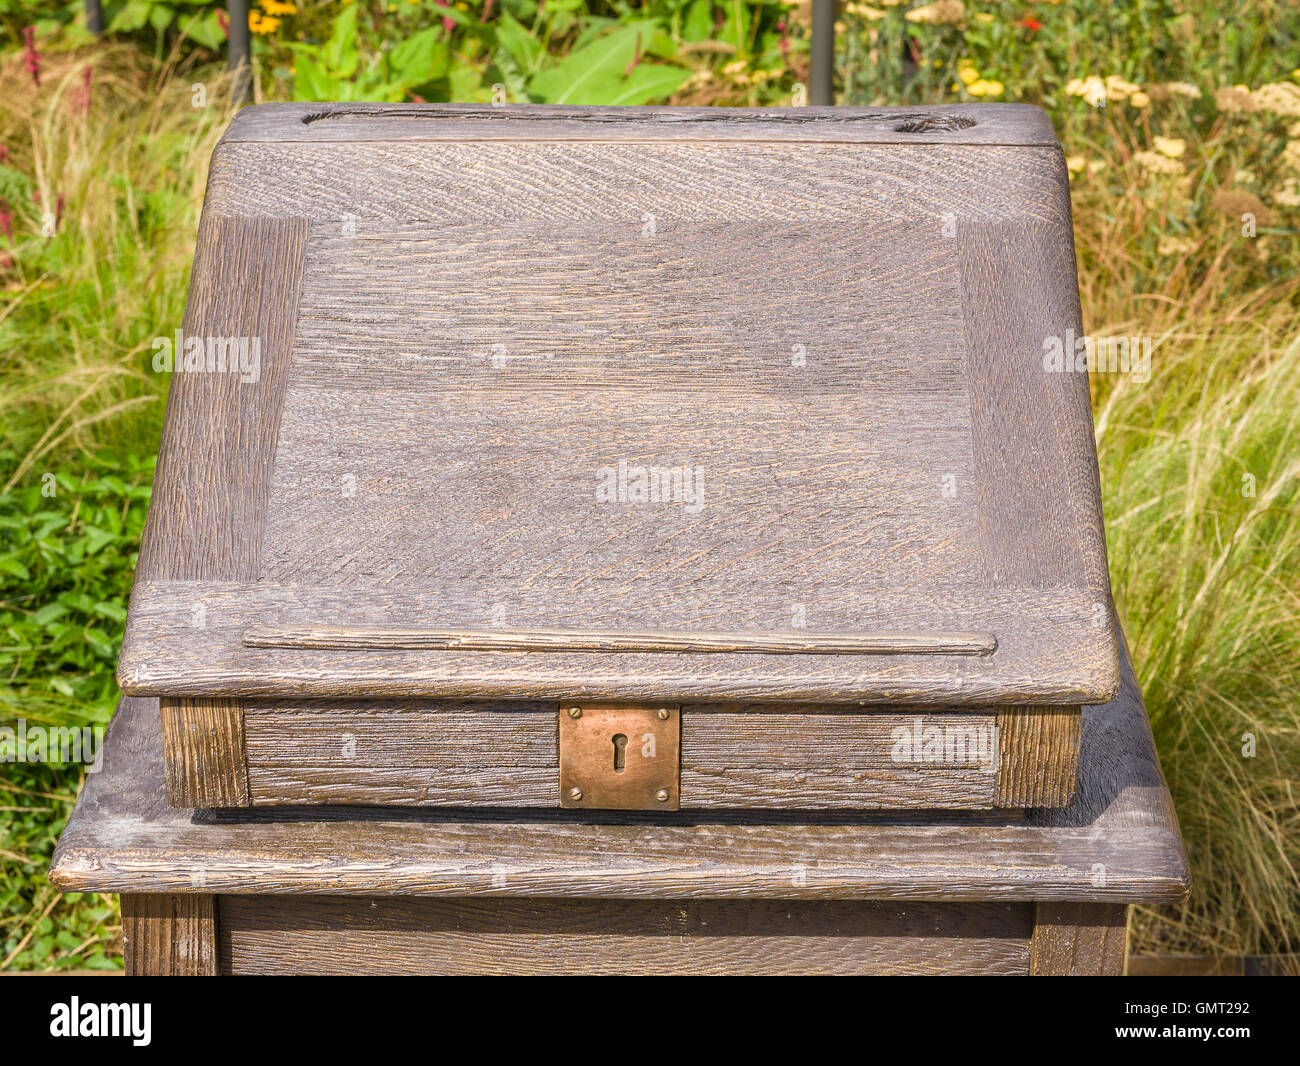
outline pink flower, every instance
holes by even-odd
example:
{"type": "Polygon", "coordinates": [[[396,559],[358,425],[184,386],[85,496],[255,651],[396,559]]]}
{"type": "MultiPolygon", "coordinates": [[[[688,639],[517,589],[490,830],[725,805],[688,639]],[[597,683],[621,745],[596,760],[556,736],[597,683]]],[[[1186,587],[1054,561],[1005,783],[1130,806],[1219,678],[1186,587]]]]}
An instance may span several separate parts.
{"type": "Polygon", "coordinates": [[[24,45],[24,59],[26,68],[31,75],[35,84],[39,89],[40,81],[40,54],[37,50],[35,42],[35,27],[27,27],[23,29],[24,45]]]}

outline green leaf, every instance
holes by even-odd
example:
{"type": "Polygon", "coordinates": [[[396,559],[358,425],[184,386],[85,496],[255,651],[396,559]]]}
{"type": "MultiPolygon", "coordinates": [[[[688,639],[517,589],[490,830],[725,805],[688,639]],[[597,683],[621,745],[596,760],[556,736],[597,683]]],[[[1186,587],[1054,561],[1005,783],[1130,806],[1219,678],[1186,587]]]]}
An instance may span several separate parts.
{"type": "Polygon", "coordinates": [[[58,601],[46,604],[33,613],[32,619],[35,624],[43,628],[48,627],[50,623],[67,614],[69,610],[58,601]]]}
{"type": "Polygon", "coordinates": [[[0,558],[0,574],[7,574],[23,581],[27,581],[31,579],[31,572],[16,558],[10,557],[0,558]]]}
{"type": "Polygon", "coordinates": [[[92,526],[86,526],[86,555],[93,555],[105,546],[118,538],[115,533],[92,526]]]}
{"type": "Polygon", "coordinates": [[[298,51],[295,60],[294,87],[294,99],[301,101],[318,101],[334,99],[337,95],[334,82],[317,63],[302,51],[298,51]]]}
{"type": "Polygon", "coordinates": [[[507,11],[503,11],[496,35],[497,41],[514,60],[525,74],[534,74],[538,69],[545,50],[541,42],[526,29],[507,11]]]}
{"type": "Polygon", "coordinates": [[[141,28],[149,21],[151,4],[145,0],[130,0],[114,17],[108,28],[109,32],[120,33],[127,33],[135,31],[141,28]]]}
{"type": "Polygon", "coordinates": [[[149,15],[149,23],[160,35],[171,24],[174,12],[170,6],[165,4],[155,4],[149,15]]]}
{"type": "Polygon", "coordinates": [[[718,39],[736,46],[738,57],[743,58],[748,56],[750,17],[748,9],[741,0],[728,0],[726,6],[727,16],[718,39]]]}
{"type": "Polygon", "coordinates": [[[115,602],[103,601],[92,607],[92,613],[100,617],[119,623],[124,623],[128,614],[122,604],[115,602]]]}
{"type": "Polygon", "coordinates": [[[336,79],[350,78],[356,71],[358,63],[357,30],[358,4],[352,4],[345,8],[335,19],[332,34],[324,48],[323,61],[325,69],[336,79]]]}
{"type": "Polygon", "coordinates": [[[638,42],[647,42],[657,28],[655,22],[641,22],[619,28],[570,53],[556,67],[542,72],[533,78],[529,86],[530,93],[545,102],[556,104],[610,104],[617,100],[628,77],[626,71],[638,54],[638,42]]]}
{"type": "Polygon", "coordinates": [[[452,64],[449,75],[450,101],[481,101],[487,98],[482,76],[479,70],[463,60],[458,60],[452,64]]]}
{"type": "Polygon", "coordinates": [[[191,18],[184,23],[184,35],[188,37],[207,49],[216,51],[222,48],[226,39],[221,29],[217,16],[217,12],[214,10],[201,17],[191,18]]]}
{"type": "Polygon", "coordinates": [[[689,9],[681,31],[683,40],[687,42],[696,42],[710,39],[713,33],[714,21],[712,6],[712,0],[694,0],[689,9]]]}
{"type": "Polygon", "coordinates": [[[449,56],[448,45],[438,28],[430,28],[414,35],[395,46],[389,54],[390,69],[398,79],[411,85],[416,85],[442,77],[447,71],[449,56]]]}
{"type": "Polygon", "coordinates": [[[615,105],[634,106],[665,100],[678,90],[691,75],[691,71],[679,67],[641,64],[621,84],[616,95],[607,102],[615,105]]]}

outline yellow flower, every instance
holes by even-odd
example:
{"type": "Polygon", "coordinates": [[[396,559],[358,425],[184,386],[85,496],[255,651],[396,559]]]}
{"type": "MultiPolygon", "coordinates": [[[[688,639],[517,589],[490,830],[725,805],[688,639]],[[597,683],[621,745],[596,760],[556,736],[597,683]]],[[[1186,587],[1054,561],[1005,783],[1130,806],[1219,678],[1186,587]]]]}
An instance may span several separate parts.
{"type": "Polygon", "coordinates": [[[1173,237],[1162,237],[1158,243],[1158,254],[1166,256],[1186,255],[1195,250],[1195,243],[1189,239],[1173,237]]]}
{"type": "Polygon", "coordinates": [[[1122,101],[1140,90],[1138,85],[1128,82],[1118,75],[1110,75],[1105,80],[1107,98],[1112,101],[1122,101]]]}
{"type": "Polygon", "coordinates": [[[1215,95],[1216,105],[1220,111],[1231,113],[1241,113],[1255,111],[1257,106],[1251,93],[1246,87],[1240,86],[1220,88],[1215,95]]]}
{"type": "Polygon", "coordinates": [[[1103,106],[1108,94],[1107,85],[1098,76],[1090,75],[1083,79],[1073,79],[1068,83],[1065,90],[1068,95],[1081,97],[1092,106],[1103,106]]]}
{"type": "Polygon", "coordinates": [[[1251,94],[1256,109],[1287,117],[1300,117],[1300,86],[1292,83],[1278,82],[1280,83],[1265,84],[1251,94]]]}
{"type": "Polygon", "coordinates": [[[979,97],[1000,95],[1004,90],[1003,84],[998,81],[981,78],[967,87],[967,91],[972,95],[979,97]]]}
{"type": "Polygon", "coordinates": [[[1169,158],[1174,159],[1181,157],[1184,153],[1186,148],[1186,140],[1156,136],[1154,140],[1154,147],[1157,152],[1169,158]]]}
{"type": "Polygon", "coordinates": [[[283,2],[283,0],[260,0],[261,6],[266,15],[273,16],[284,16],[293,15],[297,13],[296,4],[289,2],[283,2]]]}
{"type": "Polygon", "coordinates": [[[969,86],[980,79],[980,74],[977,68],[967,59],[962,59],[957,61],[956,70],[957,76],[963,84],[969,86]]]}
{"type": "Polygon", "coordinates": [[[961,22],[965,16],[965,10],[963,0],[934,0],[934,2],[907,12],[905,18],[910,22],[934,25],[954,25],[961,22]]]}
{"type": "Polygon", "coordinates": [[[1068,172],[1073,175],[1082,172],[1086,165],[1086,161],[1084,157],[1080,155],[1068,156],[1066,160],[1068,172]]]}
{"type": "Polygon", "coordinates": [[[994,22],[994,17],[991,13],[983,12],[979,12],[973,16],[976,21],[987,24],[994,22]]]}
{"type": "Polygon", "coordinates": [[[252,33],[267,35],[274,33],[280,24],[280,19],[265,15],[261,12],[254,9],[249,11],[249,28],[252,33]]]}
{"type": "Polygon", "coordinates": [[[1183,165],[1175,160],[1163,155],[1148,151],[1135,153],[1133,159],[1140,169],[1151,175],[1179,175],[1185,172],[1183,165]]]}
{"type": "Polygon", "coordinates": [[[876,21],[884,17],[886,13],[884,10],[864,4],[852,3],[848,3],[845,8],[846,12],[855,16],[866,19],[870,21],[876,21]]]}
{"type": "Polygon", "coordinates": [[[1133,93],[1129,98],[1130,105],[1138,109],[1146,109],[1150,104],[1150,98],[1146,93],[1139,90],[1133,93]]]}

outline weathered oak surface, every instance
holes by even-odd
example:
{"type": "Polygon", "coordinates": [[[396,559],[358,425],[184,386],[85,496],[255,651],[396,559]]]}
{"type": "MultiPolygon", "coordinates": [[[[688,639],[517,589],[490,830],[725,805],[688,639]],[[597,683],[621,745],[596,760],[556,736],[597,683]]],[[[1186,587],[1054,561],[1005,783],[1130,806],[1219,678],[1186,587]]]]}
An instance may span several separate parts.
{"type": "Polygon", "coordinates": [[[156,536],[197,561],[182,573],[142,564],[122,653],[121,683],[133,695],[681,699],[955,704],[1077,704],[1110,698],[1118,679],[1085,376],[1043,372],[1044,340],[1080,330],[1064,160],[1042,112],[1011,106],[821,112],[290,105],[245,110],[215,153],[205,206],[205,238],[233,248],[199,255],[188,320],[196,331],[231,317],[204,294],[246,281],[248,241],[298,242],[266,304],[271,343],[254,400],[212,404],[178,386],[168,415],[169,472],[154,500],[156,536]],[[386,638],[376,648],[318,636],[375,629],[512,633],[561,630],[579,634],[553,650],[485,650],[481,640],[438,650],[386,638]],[[637,502],[600,496],[601,477],[630,468],[701,472],[699,496],[637,502]],[[253,473],[233,515],[199,460],[223,437],[251,442],[230,452],[253,473]],[[896,633],[886,654],[780,654],[777,635],[797,628],[812,647],[838,634],[896,633]],[[608,637],[622,633],[691,634],[711,652],[639,651],[608,637]],[[978,632],[981,655],[934,648],[930,633],[978,632]]]}
{"type": "MultiPolygon", "coordinates": [[[[823,707],[795,711],[707,706],[683,708],[680,806],[685,809],[764,808],[920,809],[1061,806],[1072,800],[1080,711],[1062,708],[1006,712],[1013,729],[1034,728],[1021,722],[1073,720],[1073,749],[1036,739],[1045,756],[1039,766],[1028,752],[1008,759],[1015,738],[999,738],[995,715],[970,711],[950,713],[832,711],[823,707]],[[929,729],[945,746],[927,756],[922,746],[929,729]],[[916,745],[900,759],[899,732],[916,745]]],[[[512,702],[250,701],[242,707],[249,791],[244,802],[202,804],[208,806],[338,803],[342,804],[558,807],[557,704],[512,702]]]]}
{"type": "Polygon", "coordinates": [[[1052,124],[1040,107],[1012,104],[894,108],[691,108],[457,104],[430,106],[369,103],[292,103],[243,108],[223,137],[223,142],[376,142],[438,140],[676,141],[681,140],[844,142],[899,144],[956,144],[1057,146],[1052,124]]]}
{"type": "Polygon", "coordinates": [[[968,904],[776,901],[608,900],[440,900],[412,898],[221,896],[218,902],[222,972],[240,974],[761,974],[1024,974],[1028,971],[1032,905],[999,903],[968,904]]]}
{"type": "Polygon", "coordinates": [[[1186,858],[1131,671],[1126,668],[1124,689],[1112,704],[1084,709],[1079,798],[1065,809],[964,822],[961,815],[806,815],[759,812],[659,815],[500,811],[254,810],[233,818],[171,808],[166,803],[157,703],[146,699],[124,699],[106,740],[104,768],[90,779],[55,854],[51,881],[65,891],[375,895],[645,899],[795,899],[1159,902],[1181,899],[1188,883],[1186,858]]]}
{"type": "Polygon", "coordinates": [[[131,975],[174,976],[215,976],[218,971],[215,901],[211,895],[197,894],[124,894],[121,900],[122,929],[125,969],[131,975]]]}
{"type": "Polygon", "coordinates": [[[1127,947],[1127,907],[1110,904],[1088,903],[1038,903],[1035,908],[1034,925],[1030,948],[1030,976],[1118,975],[1123,973],[1127,947]]]}

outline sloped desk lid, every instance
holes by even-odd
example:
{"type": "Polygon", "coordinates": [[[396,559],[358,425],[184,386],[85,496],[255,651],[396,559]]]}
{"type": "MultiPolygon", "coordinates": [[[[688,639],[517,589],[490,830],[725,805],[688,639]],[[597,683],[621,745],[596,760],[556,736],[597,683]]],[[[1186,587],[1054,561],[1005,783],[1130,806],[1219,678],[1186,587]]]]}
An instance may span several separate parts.
{"type": "Polygon", "coordinates": [[[1119,682],[1086,374],[1056,371],[1043,355],[1082,336],[1063,159],[1039,111],[1001,106],[880,111],[703,112],[645,109],[294,107],[245,109],[215,153],[159,463],[118,676],[127,694],[696,699],[952,704],[1100,702],[1119,682]]]}

